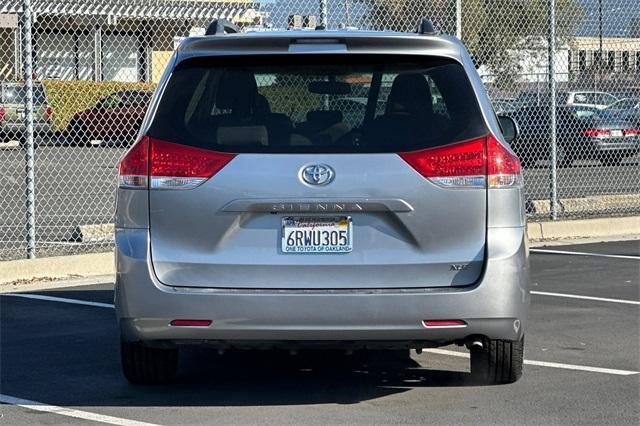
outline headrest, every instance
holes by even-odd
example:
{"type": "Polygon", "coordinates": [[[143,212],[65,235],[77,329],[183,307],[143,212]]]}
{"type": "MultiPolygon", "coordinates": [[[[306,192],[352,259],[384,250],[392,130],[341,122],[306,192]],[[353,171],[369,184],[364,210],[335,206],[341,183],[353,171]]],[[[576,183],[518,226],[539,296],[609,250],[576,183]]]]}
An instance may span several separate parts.
{"type": "Polygon", "coordinates": [[[399,112],[427,114],[433,112],[433,104],[431,90],[425,76],[419,73],[399,74],[394,80],[392,86],[387,102],[387,112],[395,113],[399,112]]]}
{"type": "Polygon", "coordinates": [[[253,74],[242,70],[227,70],[223,75],[218,85],[218,91],[216,99],[216,105],[218,109],[225,110],[229,109],[236,113],[248,113],[252,111],[256,104],[257,90],[257,85],[253,74]]]}

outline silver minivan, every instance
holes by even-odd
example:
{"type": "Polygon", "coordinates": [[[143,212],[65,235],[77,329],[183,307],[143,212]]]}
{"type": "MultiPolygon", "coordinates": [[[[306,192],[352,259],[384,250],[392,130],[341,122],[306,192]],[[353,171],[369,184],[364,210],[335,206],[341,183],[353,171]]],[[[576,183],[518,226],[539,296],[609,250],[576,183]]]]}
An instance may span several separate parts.
{"type": "Polygon", "coordinates": [[[316,30],[233,33],[229,31],[184,39],[175,53],[157,89],[137,141],[120,161],[116,225],[116,302],[124,376],[132,383],[166,382],[175,376],[180,346],[203,343],[218,349],[310,348],[410,350],[456,344],[470,349],[471,373],[476,382],[486,384],[515,382],[521,375],[529,303],[526,223],[520,162],[506,143],[515,136],[516,124],[508,118],[497,119],[470,57],[458,39],[426,32],[408,33],[316,30]],[[367,99],[353,109],[352,99],[367,99]]]}

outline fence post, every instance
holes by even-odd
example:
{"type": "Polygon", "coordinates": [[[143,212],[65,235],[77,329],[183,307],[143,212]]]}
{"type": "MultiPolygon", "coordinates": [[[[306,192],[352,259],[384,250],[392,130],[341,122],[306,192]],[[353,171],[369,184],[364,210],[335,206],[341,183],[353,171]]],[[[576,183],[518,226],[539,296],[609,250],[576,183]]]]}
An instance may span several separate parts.
{"type": "Polygon", "coordinates": [[[555,0],[549,0],[549,22],[548,45],[548,78],[549,92],[550,114],[550,187],[550,217],[553,221],[557,219],[557,141],[556,98],[556,81],[555,64],[556,42],[556,5],[555,0]]]}
{"type": "Polygon", "coordinates": [[[461,40],[462,38],[462,0],[456,0],[456,37],[461,40]]]}
{"type": "Polygon", "coordinates": [[[22,0],[23,15],[22,35],[23,43],[23,70],[25,90],[24,107],[24,116],[25,128],[24,132],[25,150],[25,186],[26,230],[27,258],[32,259],[36,258],[35,235],[35,182],[34,159],[34,139],[33,116],[33,72],[32,19],[31,0],[22,0]]]}
{"type": "Polygon", "coordinates": [[[320,0],[320,8],[319,12],[320,18],[320,25],[326,29],[328,28],[327,6],[327,0],[320,0]]]}

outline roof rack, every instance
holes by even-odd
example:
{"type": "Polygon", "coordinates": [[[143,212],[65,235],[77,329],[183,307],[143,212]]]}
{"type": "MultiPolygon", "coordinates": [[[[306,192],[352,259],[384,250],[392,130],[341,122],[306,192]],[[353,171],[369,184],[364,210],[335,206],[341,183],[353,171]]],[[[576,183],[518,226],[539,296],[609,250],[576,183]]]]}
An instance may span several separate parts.
{"type": "Polygon", "coordinates": [[[438,32],[435,28],[431,20],[427,18],[423,18],[417,29],[417,33],[423,35],[434,35],[438,34],[438,32]]]}
{"type": "Polygon", "coordinates": [[[209,25],[206,30],[205,35],[221,35],[234,33],[238,33],[241,31],[239,27],[231,22],[227,20],[223,19],[214,19],[209,25]]]}

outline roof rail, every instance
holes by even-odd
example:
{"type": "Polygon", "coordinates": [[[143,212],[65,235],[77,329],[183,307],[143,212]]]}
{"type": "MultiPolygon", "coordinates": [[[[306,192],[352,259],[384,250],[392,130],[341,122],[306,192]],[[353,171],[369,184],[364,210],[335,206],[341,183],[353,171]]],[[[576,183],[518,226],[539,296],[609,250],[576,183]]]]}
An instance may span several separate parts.
{"type": "Polygon", "coordinates": [[[438,32],[435,28],[431,20],[427,18],[423,18],[418,27],[417,32],[418,34],[425,35],[434,35],[438,34],[438,32]]]}
{"type": "Polygon", "coordinates": [[[214,19],[209,25],[206,30],[205,35],[222,35],[232,33],[240,33],[240,28],[236,25],[229,21],[224,19],[214,19]]]}

